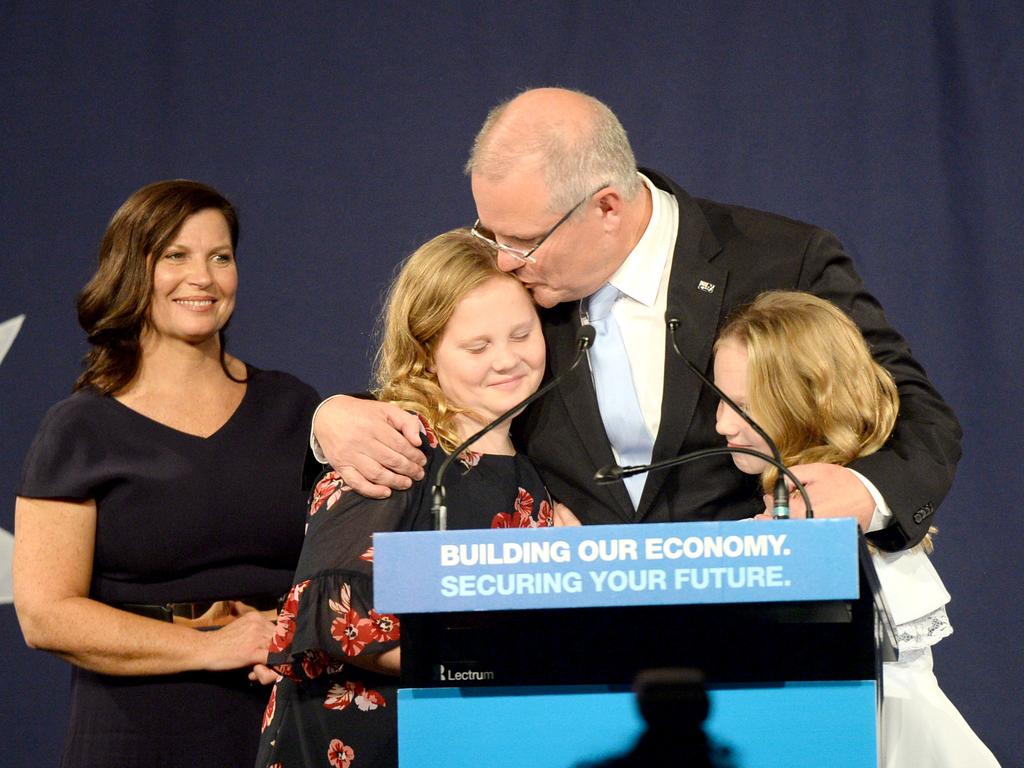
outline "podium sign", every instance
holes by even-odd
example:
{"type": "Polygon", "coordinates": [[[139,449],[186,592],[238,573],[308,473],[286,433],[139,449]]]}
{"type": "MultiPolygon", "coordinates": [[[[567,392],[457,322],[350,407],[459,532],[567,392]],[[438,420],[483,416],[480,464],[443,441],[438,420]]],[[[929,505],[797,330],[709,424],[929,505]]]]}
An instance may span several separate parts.
{"type": "Polygon", "coordinates": [[[392,613],[423,613],[600,607],[605,606],[755,603],[854,599],[858,597],[857,523],[851,518],[784,523],[730,522],[597,526],[564,528],[465,530],[443,532],[379,533],[374,536],[374,604],[377,610],[392,613]]]}
{"type": "Polygon", "coordinates": [[[402,614],[402,680],[398,697],[399,753],[401,767],[504,765],[562,766],[627,749],[643,727],[628,687],[639,670],[670,665],[702,669],[712,705],[707,731],[735,750],[737,762],[747,768],[875,767],[880,663],[891,656],[891,637],[870,559],[852,518],[766,523],[743,521],[375,534],[374,539],[374,599],[376,610],[402,614]]]}

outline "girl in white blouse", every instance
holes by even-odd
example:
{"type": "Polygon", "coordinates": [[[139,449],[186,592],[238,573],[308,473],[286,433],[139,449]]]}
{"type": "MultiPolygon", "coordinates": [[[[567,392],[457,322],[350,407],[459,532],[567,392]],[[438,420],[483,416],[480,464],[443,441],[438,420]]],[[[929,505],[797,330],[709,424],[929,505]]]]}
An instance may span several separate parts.
{"type": "MultiPolygon", "coordinates": [[[[889,373],[874,361],[857,326],[833,304],[807,293],[778,291],[763,294],[728,320],[715,344],[715,383],[754,419],[777,444],[786,465],[846,464],[876,452],[890,437],[899,407],[898,393],[889,373]]],[[[998,763],[939,687],[932,669],[931,646],[952,632],[945,608],[950,598],[928,555],[932,548],[931,532],[917,546],[898,552],[872,551],[872,557],[897,633],[898,661],[884,664],[880,751],[882,768],[925,768],[998,767],[998,763]]],[[[730,447],[747,448],[771,454],[766,442],[723,401],[717,412],[717,431],[726,438],[730,447]]],[[[778,470],[755,457],[734,453],[736,467],[749,474],[760,474],[764,492],[772,493],[778,470]]],[[[883,504],[870,521],[859,521],[868,531],[884,527],[888,517],[883,504]]]]}

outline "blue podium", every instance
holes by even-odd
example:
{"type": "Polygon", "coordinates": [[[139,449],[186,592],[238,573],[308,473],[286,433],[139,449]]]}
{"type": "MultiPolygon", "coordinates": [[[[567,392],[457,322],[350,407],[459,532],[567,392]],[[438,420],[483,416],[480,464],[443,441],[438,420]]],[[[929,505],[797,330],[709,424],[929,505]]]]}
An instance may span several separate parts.
{"type": "Polygon", "coordinates": [[[716,742],[730,748],[742,768],[818,766],[872,768],[876,766],[881,661],[894,658],[892,631],[869,556],[853,519],[773,522],[731,522],[397,533],[374,535],[376,609],[402,615],[402,680],[398,698],[399,750],[401,768],[424,766],[569,766],[626,751],[645,726],[629,688],[638,670],[662,667],[692,667],[703,671],[712,708],[705,730],[716,742]]]}

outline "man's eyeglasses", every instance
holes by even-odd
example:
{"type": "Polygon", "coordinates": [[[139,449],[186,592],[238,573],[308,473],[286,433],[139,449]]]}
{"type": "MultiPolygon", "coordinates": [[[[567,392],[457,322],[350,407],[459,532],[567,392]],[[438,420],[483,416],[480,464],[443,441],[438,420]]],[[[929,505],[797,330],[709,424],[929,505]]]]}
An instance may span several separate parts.
{"type": "Polygon", "coordinates": [[[604,183],[573,206],[531,247],[527,249],[521,249],[497,241],[491,231],[480,227],[479,217],[471,229],[472,234],[492,247],[517,259],[524,263],[537,263],[533,254],[575,211],[598,192],[607,187],[609,183],[604,183]]]}

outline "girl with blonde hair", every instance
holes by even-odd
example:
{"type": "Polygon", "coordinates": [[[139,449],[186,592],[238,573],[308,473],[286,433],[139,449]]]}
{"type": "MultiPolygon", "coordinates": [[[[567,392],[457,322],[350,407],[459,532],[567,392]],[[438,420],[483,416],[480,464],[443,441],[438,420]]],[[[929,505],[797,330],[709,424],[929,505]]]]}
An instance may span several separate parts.
{"type": "MultiPolygon", "coordinates": [[[[786,466],[814,463],[846,464],[878,451],[890,437],[900,404],[896,387],[889,373],[873,359],[861,332],[841,310],[825,300],[803,292],[767,292],[728,319],[715,345],[715,378],[716,384],[759,424],[776,443],[786,466]]],[[[880,748],[883,767],[943,768],[999,766],[995,759],[939,687],[932,669],[932,646],[952,631],[945,609],[950,597],[928,556],[932,546],[930,533],[919,545],[901,552],[872,551],[872,558],[896,628],[899,661],[883,663],[883,693],[880,748]]],[[[771,454],[766,442],[723,401],[717,413],[717,430],[733,448],[749,448],[771,454]]],[[[771,493],[778,470],[756,457],[735,453],[734,464],[746,474],[760,474],[763,491],[771,493]]],[[[870,530],[884,527],[886,516],[876,507],[870,530]]]]}
{"type": "MultiPolygon", "coordinates": [[[[373,532],[432,529],[430,480],[422,480],[383,499],[368,499],[352,492],[338,472],[331,469],[316,484],[309,507],[306,536],[293,587],[281,613],[268,664],[283,677],[275,685],[266,710],[257,765],[392,766],[397,764],[396,679],[399,669],[400,617],[375,612],[372,601],[373,532]]],[[[537,390],[545,369],[545,347],[538,316],[529,294],[515,278],[496,269],[492,251],[463,228],[439,235],[416,250],[403,265],[388,294],[376,371],[375,395],[419,415],[426,477],[431,479],[455,446],[537,390]]],[[[553,524],[555,511],[539,476],[526,458],[514,451],[506,420],[459,457],[463,469],[446,475],[448,528],[539,527],[553,524]]]]}

